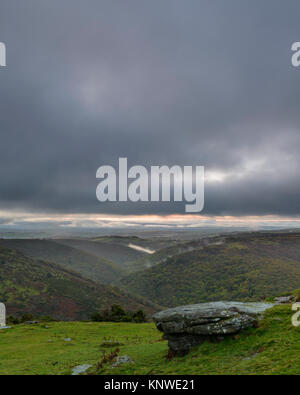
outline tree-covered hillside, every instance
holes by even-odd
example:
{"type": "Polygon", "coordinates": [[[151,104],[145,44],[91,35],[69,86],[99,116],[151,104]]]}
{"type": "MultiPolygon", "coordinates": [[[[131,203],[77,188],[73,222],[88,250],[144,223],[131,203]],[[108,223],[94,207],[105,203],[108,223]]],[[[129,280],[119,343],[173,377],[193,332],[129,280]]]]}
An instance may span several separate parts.
{"type": "Polygon", "coordinates": [[[85,279],[75,272],[71,272],[55,264],[33,259],[13,250],[2,247],[0,247],[0,301],[6,304],[8,315],[20,315],[26,313],[30,313],[34,315],[48,315],[54,318],[65,320],[84,319],[88,319],[95,311],[104,309],[114,304],[118,304],[129,310],[144,309],[149,315],[160,308],[142,299],[137,298],[127,293],[109,285],[101,285],[90,280],[85,279]]]}
{"type": "Polygon", "coordinates": [[[222,300],[234,300],[243,301],[258,300],[298,288],[300,284],[300,234],[272,235],[255,235],[236,237],[228,237],[223,245],[212,245],[190,252],[174,256],[151,268],[126,277],[122,279],[122,286],[133,292],[147,297],[154,301],[166,306],[176,306],[186,304],[222,300]]]}

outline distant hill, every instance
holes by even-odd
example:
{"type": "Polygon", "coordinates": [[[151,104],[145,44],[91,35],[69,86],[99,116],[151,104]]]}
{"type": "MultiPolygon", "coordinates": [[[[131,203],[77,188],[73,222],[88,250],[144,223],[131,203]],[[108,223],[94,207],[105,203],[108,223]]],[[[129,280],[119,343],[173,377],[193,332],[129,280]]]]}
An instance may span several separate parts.
{"type": "Polygon", "coordinates": [[[292,290],[300,287],[300,234],[248,234],[241,236],[227,236],[224,244],[220,245],[203,246],[190,252],[176,255],[155,266],[128,276],[121,280],[122,286],[130,291],[147,297],[154,301],[166,306],[176,306],[184,304],[223,300],[235,300],[246,301],[264,299],[271,296],[292,290]]]}
{"type": "MultiPolygon", "coordinates": [[[[166,239],[146,239],[134,236],[105,236],[93,239],[76,238],[68,239],[58,239],[54,241],[57,243],[74,248],[102,259],[108,260],[116,264],[129,274],[134,272],[151,266],[161,260],[159,253],[159,251],[163,251],[171,245],[177,246],[177,242],[166,239]],[[148,250],[152,250],[157,251],[153,255],[131,247],[133,246],[144,248],[148,250]]],[[[119,277],[120,277],[125,273],[121,273],[119,277]]]]}
{"type": "MultiPolygon", "coordinates": [[[[73,247],[71,242],[63,244],[56,240],[40,239],[0,239],[0,245],[19,251],[28,256],[39,259],[58,264],[66,268],[77,272],[81,274],[85,277],[101,283],[112,283],[122,277],[125,273],[124,269],[119,265],[110,261],[99,255],[91,253],[88,248],[76,248],[80,241],[76,242],[73,247]]],[[[83,239],[83,247],[85,243],[83,239]]]]}
{"type": "MultiPolygon", "coordinates": [[[[138,237],[130,236],[106,236],[94,239],[82,238],[58,239],[0,239],[0,245],[17,250],[28,256],[39,259],[59,264],[68,269],[76,271],[85,277],[101,283],[116,284],[124,275],[149,267],[163,259],[159,253],[160,249],[165,250],[172,242],[166,239],[162,240],[143,239],[138,237]],[[131,247],[133,246],[140,247],[157,251],[156,253],[152,255],[131,247]]],[[[166,253],[162,253],[164,258],[166,253]]]]}
{"type": "Polygon", "coordinates": [[[145,254],[135,250],[129,247],[123,240],[120,242],[114,238],[107,237],[99,240],[85,239],[60,239],[55,241],[62,245],[68,246],[92,255],[97,257],[101,259],[105,259],[115,263],[119,267],[126,271],[127,267],[127,263],[142,258],[145,254]]]}
{"type": "Polygon", "coordinates": [[[207,246],[212,245],[220,245],[224,243],[225,237],[223,236],[217,236],[215,237],[204,237],[193,240],[168,240],[164,240],[159,249],[157,249],[155,253],[151,255],[144,255],[140,258],[131,264],[132,271],[138,271],[144,268],[149,268],[160,263],[166,262],[168,258],[184,253],[202,249],[207,246]]]}
{"type": "Polygon", "coordinates": [[[18,315],[24,313],[31,313],[35,315],[48,315],[55,318],[65,320],[71,320],[88,319],[93,312],[106,308],[113,304],[118,304],[129,310],[143,309],[149,314],[160,309],[160,307],[140,298],[135,297],[115,287],[107,285],[101,285],[89,280],[85,279],[78,274],[69,271],[58,265],[30,258],[17,251],[0,246],[0,301],[6,303],[8,315],[18,315]]]}

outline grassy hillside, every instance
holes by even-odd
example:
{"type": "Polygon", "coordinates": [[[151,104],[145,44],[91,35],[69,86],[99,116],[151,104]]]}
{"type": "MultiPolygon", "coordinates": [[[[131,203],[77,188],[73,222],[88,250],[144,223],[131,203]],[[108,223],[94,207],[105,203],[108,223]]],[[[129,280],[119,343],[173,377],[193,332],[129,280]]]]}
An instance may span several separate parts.
{"type": "Polygon", "coordinates": [[[65,320],[72,319],[85,319],[89,318],[91,314],[99,309],[103,309],[113,304],[118,304],[129,310],[135,310],[141,308],[150,313],[158,309],[158,307],[141,299],[132,296],[127,293],[109,285],[101,285],[84,278],[74,272],[70,272],[58,265],[34,259],[27,257],[19,252],[2,247],[0,247],[0,300],[6,304],[7,308],[7,314],[12,315],[25,313],[31,313],[35,315],[49,315],[56,318],[65,320]]]}
{"type": "Polygon", "coordinates": [[[166,306],[175,306],[184,304],[223,300],[234,300],[247,301],[264,299],[270,296],[298,288],[300,284],[300,238],[299,234],[285,235],[248,235],[241,237],[228,237],[223,245],[212,245],[190,252],[173,256],[162,263],[151,268],[126,277],[121,282],[125,288],[137,294],[143,295],[166,306]]]}
{"type": "Polygon", "coordinates": [[[296,328],[291,325],[291,306],[277,306],[267,312],[258,329],[252,329],[218,343],[205,343],[183,358],[166,359],[167,349],[167,342],[161,340],[161,333],[157,331],[153,324],[137,324],[87,323],[53,323],[28,326],[24,325],[16,326],[9,330],[0,330],[0,374],[70,374],[73,367],[83,364],[91,364],[90,373],[99,374],[219,374],[299,374],[300,327],[296,328]],[[105,364],[102,369],[97,369],[96,365],[102,360],[104,351],[108,352],[115,350],[116,346],[106,347],[109,342],[117,343],[120,351],[119,355],[129,355],[135,364],[126,364],[117,368],[112,368],[111,363],[105,364]],[[64,342],[65,337],[72,338],[71,342],[64,342]]]}
{"type": "Polygon", "coordinates": [[[90,251],[82,249],[74,248],[70,245],[65,245],[53,240],[41,239],[9,239],[5,240],[1,240],[0,245],[17,250],[23,253],[27,256],[55,263],[79,273],[85,277],[101,283],[112,283],[119,279],[125,272],[122,267],[109,261],[103,257],[90,253],[90,251]]]}

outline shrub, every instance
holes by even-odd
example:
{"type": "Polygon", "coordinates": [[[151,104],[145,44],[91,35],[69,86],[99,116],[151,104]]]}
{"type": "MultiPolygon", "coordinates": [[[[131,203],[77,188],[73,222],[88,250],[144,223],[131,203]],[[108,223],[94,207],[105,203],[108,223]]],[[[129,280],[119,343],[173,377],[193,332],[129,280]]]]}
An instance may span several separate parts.
{"type": "Polygon", "coordinates": [[[117,305],[112,305],[110,309],[111,310],[107,309],[101,312],[95,312],[91,317],[92,322],[129,322],[140,323],[147,322],[146,315],[143,310],[139,310],[135,312],[125,311],[121,306],[117,305]]]}
{"type": "Polygon", "coordinates": [[[139,310],[133,314],[133,318],[134,322],[138,323],[142,323],[147,322],[147,320],[145,312],[143,310],[139,310]]]}

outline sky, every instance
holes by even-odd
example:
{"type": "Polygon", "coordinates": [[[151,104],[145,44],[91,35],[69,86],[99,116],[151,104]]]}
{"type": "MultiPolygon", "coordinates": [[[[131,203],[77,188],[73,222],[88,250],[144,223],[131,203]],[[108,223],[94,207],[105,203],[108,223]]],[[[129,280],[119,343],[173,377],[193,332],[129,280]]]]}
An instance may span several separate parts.
{"type": "Polygon", "coordinates": [[[129,165],[205,166],[205,207],[201,214],[204,220],[250,218],[270,218],[296,220],[300,217],[300,110],[300,69],[291,65],[291,45],[300,39],[299,19],[300,5],[299,0],[163,0],[25,0],[0,0],[0,41],[7,45],[7,67],[0,67],[0,224],[8,224],[36,219],[43,222],[65,218],[67,223],[75,218],[83,224],[86,218],[120,218],[124,216],[139,216],[143,218],[180,218],[190,224],[196,220],[184,215],[184,202],[100,203],[96,198],[96,169],[103,164],[117,167],[119,157],[127,157],[129,165]]]}

